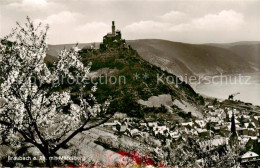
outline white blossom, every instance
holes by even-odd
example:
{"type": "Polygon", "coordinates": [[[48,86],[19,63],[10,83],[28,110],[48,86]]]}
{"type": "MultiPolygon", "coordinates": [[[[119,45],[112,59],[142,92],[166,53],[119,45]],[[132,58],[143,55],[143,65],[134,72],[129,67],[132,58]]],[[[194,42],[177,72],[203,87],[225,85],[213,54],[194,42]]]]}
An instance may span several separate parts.
{"type": "MultiPolygon", "coordinates": [[[[13,34],[7,37],[13,37],[16,39],[10,47],[5,43],[0,43],[0,67],[2,74],[1,78],[3,81],[0,86],[1,94],[1,98],[5,99],[4,103],[0,108],[0,132],[5,133],[8,140],[14,144],[21,141],[21,136],[24,140],[29,137],[31,143],[37,143],[41,146],[46,140],[48,147],[54,150],[56,146],[68,137],[69,134],[81,127],[85,129],[88,127],[86,120],[90,122],[92,118],[98,116],[101,111],[106,112],[109,104],[109,100],[103,105],[99,104],[96,100],[94,93],[97,89],[96,85],[93,86],[88,97],[83,92],[85,87],[83,81],[89,78],[89,74],[90,66],[84,66],[80,59],[77,46],[69,50],[64,49],[60,52],[58,60],[52,68],[48,68],[44,61],[47,46],[46,42],[47,34],[47,30],[44,32],[40,32],[31,25],[34,23],[30,22],[24,28],[20,26],[15,30],[13,34]],[[72,95],[76,93],[71,93],[71,87],[64,87],[62,82],[57,81],[62,77],[66,77],[72,79],[76,79],[76,75],[80,76],[82,80],[75,84],[79,87],[78,100],[72,99],[72,95]],[[32,135],[28,136],[29,129],[32,135]],[[92,103],[89,103],[90,99],[92,103]]],[[[3,39],[7,41],[9,39],[3,39]]]]}

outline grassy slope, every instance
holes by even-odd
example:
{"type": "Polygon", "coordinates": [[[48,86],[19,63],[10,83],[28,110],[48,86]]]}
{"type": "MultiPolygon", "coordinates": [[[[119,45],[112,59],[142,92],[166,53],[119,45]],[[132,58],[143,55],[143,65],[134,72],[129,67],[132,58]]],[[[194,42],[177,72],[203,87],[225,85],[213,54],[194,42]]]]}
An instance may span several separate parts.
{"type": "Polygon", "coordinates": [[[182,83],[177,86],[171,83],[169,85],[167,82],[163,83],[157,83],[157,75],[171,76],[176,81],[181,82],[175,76],[168,73],[142,59],[136,51],[132,49],[127,50],[118,50],[110,52],[100,53],[99,50],[95,51],[85,52],[82,53],[83,62],[86,64],[91,61],[93,64],[91,70],[96,71],[106,68],[113,69],[108,76],[126,76],[126,84],[114,84],[98,85],[97,97],[100,99],[105,99],[109,94],[116,100],[113,107],[119,110],[117,111],[125,112],[132,116],[142,116],[145,111],[145,109],[138,104],[137,100],[141,99],[146,100],[152,96],[157,96],[163,94],[170,94],[174,100],[175,99],[182,101],[188,102],[193,106],[197,107],[199,103],[198,96],[190,86],[184,83],[182,83]],[[140,74],[140,79],[136,80],[134,77],[135,72],[136,73],[140,74]],[[149,78],[145,80],[142,75],[146,73],[148,74],[149,78]]]}

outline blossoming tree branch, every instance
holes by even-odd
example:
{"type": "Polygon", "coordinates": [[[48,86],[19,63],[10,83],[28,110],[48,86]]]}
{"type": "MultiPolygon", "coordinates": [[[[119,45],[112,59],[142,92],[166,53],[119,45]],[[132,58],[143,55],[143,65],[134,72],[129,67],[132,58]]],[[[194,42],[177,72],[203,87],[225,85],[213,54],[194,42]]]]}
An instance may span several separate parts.
{"type": "Polygon", "coordinates": [[[114,112],[109,111],[110,97],[104,103],[98,103],[94,95],[96,90],[96,85],[92,86],[92,89],[87,89],[86,85],[84,81],[88,79],[90,71],[90,66],[84,66],[78,54],[78,49],[76,46],[69,50],[64,49],[60,53],[57,61],[51,66],[47,66],[44,60],[46,55],[47,43],[46,43],[48,28],[42,29],[41,23],[37,26],[27,17],[27,23],[23,26],[17,23],[17,27],[12,33],[1,40],[0,49],[1,92],[1,97],[4,101],[0,108],[0,130],[3,140],[18,146],[22,143],[29,143],[35,146],[45,157],[47,166],[51,165],[49,157],[56,155],[58,150],[63,147],[78,134],[82,132],[98,126],[106,122],[113,116],[114,112]],[[58,81],[65,78],[72,80],[78,81],[72,85],[58,81]]]}

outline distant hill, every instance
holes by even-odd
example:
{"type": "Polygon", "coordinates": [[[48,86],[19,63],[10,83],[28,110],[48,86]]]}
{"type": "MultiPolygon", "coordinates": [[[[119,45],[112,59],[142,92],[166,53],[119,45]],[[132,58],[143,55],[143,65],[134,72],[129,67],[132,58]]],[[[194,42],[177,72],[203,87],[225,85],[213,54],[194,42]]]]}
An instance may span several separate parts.
{"type": "Polygon", "coordinates": [[[209,45],[219,47],[225,48],[229,48],[234,46],[243,45],[251,45],[260,44],[260,41],[237,41],[239,42],[227,43],[205,43],[205,45],[209,45]]]}
{"type": "MultiPolygon", "coordinates": [[[[165,40],[153,39],[144,39],[140,40],[130,40],[126,42],[133,47],[140,55],[144,59],[152,64],[157,66],[164,70],[176,75],[188,76],[193,75],[212,75],[221,73],[228,74],[241,73],[254,72],[260,70],[260,42],[237,42],[233,43],[213,44],[191,44],[175,42],[165,40]]],[[[53,56],[57,56],[58,51],[64,48],[70,48],[73,44],[65,44],[63,45],[49,45],[48,55],[53,56]]],[[[99,48],[99,43],[82,43],[84,44],[79,44],[79,48],[90,48],[91,45],[95,44],[95,48],[99,48]]]]}
{"type": "MultiPolygon", "coordinates": [[[[47,53],[50,57],[51,56],[57,57],[59,52],[60,51],[65,48],[68,49],[69,49],[74,46],[76,45],[76,43],[74,44],[66,44],[52,45],[48,45],[47,53]]],[[[99,43],[94,42],[92,43],[79,43],[78,46],[80,49],[85,48],[91,48],[91,46],[95,47],[95,48],[99,47],[99,43]]]]}
{"type": "Polygon", "coordinates": [[[210,44],[190,44],[174,42],[164,40],[150,39],[146,39],[140,40],[127,41],[133,48],[137,50],[140,55],[146,60],[153,64],[161,67],[161,68],[166,70],[177,75],[192,75],[190,74],[199,75],[210,75],[222,73],[230,74],[234,73],[238,73],[251,72],[260,69],[259,64],[252,64],[254,59],[259,59],[260,54],[259,51],[259,45],[254,43],[250,44],[239,43],[218,45],[210,44]],[[247,57],[244,56],[246,53],[247,57]]]}
{"type": "Polygon", "coordinates": [[[257,70],[259,70],[260,68],[260,42],[259,44],[243,45],[236,45],[229,48],[229,50],[230,50],[238,55],[244,59],[253,67],[257,70]]]}
{"type": "Polygon", "coordinates": [[[210,45],[219,47],[228,49],[229,50],[238,55],[244,59],[256,70],[259,70],[260,68],[260,42],[256,41],[242,41],[244,42],[239,42],[223,44],[208,44],[210,45]]]}

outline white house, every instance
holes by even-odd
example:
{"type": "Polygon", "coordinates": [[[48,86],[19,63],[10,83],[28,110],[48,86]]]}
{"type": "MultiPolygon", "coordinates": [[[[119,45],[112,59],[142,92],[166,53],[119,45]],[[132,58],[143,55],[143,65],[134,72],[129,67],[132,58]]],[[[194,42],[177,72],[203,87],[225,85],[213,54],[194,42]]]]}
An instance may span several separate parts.
{"type": "Polygon", "coordinates": [[[199,128],[204,128],[206,126],[206,122],[203,120],[195,120],[195,123],[199,125],[201,127],[199,128]]]}
{"type": "Polygon", "coordinates": [[[153,130],[156,136],[158,133],[159,133],[163,135],[164,135],[165,130],[167,132],[169,132],[169,128],[168,128],[165,126],[156,126],[152,128],[154,129],[153,130]]]}
{"type": "Polygon", "coordinates": [[[180,124],[183,126],[188,126],[188,125],[192,127],[194,123],[192,122],[185,122],[180,124]]]}
{"type": "Polygon", "coordinates": [[[259,155],[253,152],[249,151],[247,152],[241,156],[241,164],[245,164],[252,163],[256,162],[260,160],[259,155]]]}

